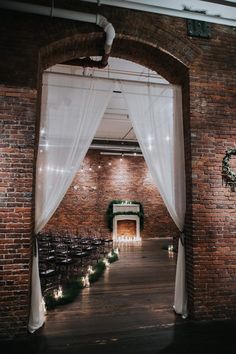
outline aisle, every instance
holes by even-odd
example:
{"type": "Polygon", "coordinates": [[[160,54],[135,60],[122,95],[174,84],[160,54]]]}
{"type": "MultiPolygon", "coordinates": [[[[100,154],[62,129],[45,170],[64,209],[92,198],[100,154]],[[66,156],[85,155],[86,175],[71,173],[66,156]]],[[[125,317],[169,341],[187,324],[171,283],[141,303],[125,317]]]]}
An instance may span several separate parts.
{"type": "Polygon", "coordinates": [[[235,354],[236,350],[235,339],[236,320],[193,322],[189,320],[183,320],[172,311],[174,284],[175,260],[168,257],[168,251],[161,249],[167,241],[157,240],[147,240],[140,246],[126,246],[122,248],[119,261],[111,265],[110,269],[105,272],[104,277],[88,289],[84,289],[75,302],[49,312],[45,326],[34,334],[22,339],[1,343],[1,352],[12,354],[179,354],[199,354],[212,352],[216,354],[235,354]]]}
{"type": "Polygon", "coordinates": [[[172,306],[174,286],[175,260],[168,257],[168,251],[162,249],[164,240],[147,240],[139,247],[131,246],[122,248],[119,261],[111,265],[111,267],[97,283],[93,284],[91,288],[84,290],[74,303],[70,304],[49,312],[45,326],[34,334],[22,339],[1,343],[1,352],[12,354],[179,354],[200,354],[212,352],[216,354],[236,354],[235,335],[236,320],[220,321],[210,321],[194,322],[190,320],[183,320],[172,311],[172,306]]]}
{"type": "Polygon", "coordinates": [[[110,341],[117,342],[121,336],[125,336],[130,332],[134,333],[141,330],[160,328],[172,326],[175,322],[175,316],[172,308],[174,288],[175,262],[174,258],[168,255],[168,251],[163,249],[163,245],[169,244],[167,240],[152,240],[143,241],[141,245],[125,245],[120,248],[120,260],[110,266],[110,269],[106,270],[104,276],[96,283],[92,284],[91,288],[84,289],[74,303],[70,304],[49,312],[46,323],[42,332],[50,342],[50,338],[57,337],[59,342],[53,344],[60,350],[66,336],[70,337],[70,343],[98,343],[102,344],[110,341]]]}

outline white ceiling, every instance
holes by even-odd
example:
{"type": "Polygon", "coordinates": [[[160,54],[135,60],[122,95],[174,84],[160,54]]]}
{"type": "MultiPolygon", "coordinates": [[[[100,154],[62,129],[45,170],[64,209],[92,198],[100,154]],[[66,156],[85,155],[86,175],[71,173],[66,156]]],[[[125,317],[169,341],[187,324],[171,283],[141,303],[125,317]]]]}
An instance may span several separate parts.
{"type": "MultiPolygon", "coordinates": [[[[228,0],[208,0],[204,1],[198,0],[148,0],[144,1],[140,0],[126,0],[122,1],[116,0],[84,0],[84,1],[121,7],[134,9],[156,13],[165,14],[187,18],[199,19],[205,21],[220,23],[232,26],[236,24],[236,0],[226,1],[228,0]]],[[[109,65],[104,69],[90,68],[86,68],[64,65],[57,65],[48,70],[68,73],[74,75],[101,77],[111,79],[125,80],[137,82],[137,86],[141,82],[151,82],[168,84],[168,82],[154,72],[144,67],[129,61],[115,58],[109,58],[109,65]]],[[[136,141],[135,135],[133,131],[125,101],[121,93],[114,91],[99,127],[95,135],[94,139],[109,140],[136,141]]],[[[101,58],[92,58],[98,60],[101,58]]]]}
{"type": "MultiPolygon", "coordinates": [[[[99,77],[118,80],[133,81],[137,83],[148,82],[168,85],[170,83],[156,73],[142,66],[126,60],[111,57],[109,60],[109,64],[105,69],[90,68],[86,68],[64,65],[57,65],[47,70],[50,71],[68,73],[68,74],[77,75],[99,77]]],[[[120,91],[114,89],[112,96],[99,127],[95,135],[94,139],[99,140],[110,140],[137,141],[129,117],[129,115],[126,103],[120,91]]],[[[92,59],[98,59],[97,57],[92,59]]]]}

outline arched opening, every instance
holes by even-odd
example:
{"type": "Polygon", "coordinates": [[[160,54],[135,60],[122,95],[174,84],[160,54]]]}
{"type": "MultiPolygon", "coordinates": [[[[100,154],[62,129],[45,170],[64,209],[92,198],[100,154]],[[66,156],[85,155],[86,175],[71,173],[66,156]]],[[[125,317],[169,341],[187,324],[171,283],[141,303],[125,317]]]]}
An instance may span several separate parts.
{"type": "MultiPolygon", "coordinates": [[[[233,35],[232,28],[212,24],[211,38],[206,39],[191,37],[186,31],[186,23],[184,19],[105,6],[98,7],[82,8],[90,12],[100,11],[112,22],[118,34],[114,42],[113,55],[129,59],[143,64],[158,71],[172,82],[181,83],[186,101],[184,105],[185,127],[185,148],[187,180],[187,215],[186,219],[187,251],[187,266],[190,295],[190,309],[196,319],[211,319],[232,317],[235,313],[233,305],[234,293],[233,288],[234,232],[232,224],[235,197],[222,186],[220,168],[225,149],[234,145],[232,90],[234,84],[232,74],[234,59],[232,47],[233,35]],[[188,92],[188,72],[189,68],[189,95],[188,92]],[[161,63],[160,56],[167,61],[161,63]],[[168,60],[171,66],[167,67],[168,60]]],[[[10,268],[15,270],[10,282],[6,282],[1,293],[6,296],[7,324],[10,333],[23,332],[27,324],[29,297],[31,251],[34,222],[34,194],[33,185],[34,153],[36,148],[35,135],[36,104],[39,96],[36,87],[39,62],[46,68],[52,65],[74,59],[82,55],[101,54],[103,46],[103,35],[95,25],[26,14],[22,15],[3,10],[1,11],[2,27],[5,33],[2,37],[1,88],[3,127],[7,133],[2,136],[4,144],[2,159],[4,170],[11,160],[11,174],[6,175],[6,182],[1,188],[8,217],[3,216],[5,225],[2,231],[6,244],[3,249],[3,255],[6,259],[6,264],[3,268],[4,282],[8,277],[10,268]],[[15,297],[15,304],[9,294],[15,297]],[[14,129],[9,130],[10,124],[14,129]]],[[[67,7],[80,8],[82,2],[70,4],[60,1],[67,7]]]]}
{"type": "MultiPolygon", "coordinates": [[[[187,77],[181,77],[181,75],[179,71],[178,71],[177,75],[176,72],[174,77],[172,77],[173,82],[178,82],[178,83],[182,82],[186,84],[185,80],[183,80],[187,77]]],[[[159,55],[158,62],[163,60],[163,58],[167,55],[162,53],[159,55]]],[[[164,67],[163,69],[159,69],[158,71],[161,71],[164,72],[168,70],[164,67]]],[[[173,58],[170,58],[170,60],[168,60],[167,64],[170,65],[171,61],[172,63],[173,58]]],[[[182,68],[182,74],[184,70],[186,76],[186,70],[182,68]]],[[[178,70],[179,63],[178,61],[176,66],[177,68],[178,70]]],[[[147,48],[143,48],[144,51],[147,48]]],[[[119,56],[122,56],[122,54],[119,54],[119,56]]],[[[169,76],[171,76],[171,73],[169,73],[169,76]]],[[[182,95],[185,97],[186,99],[186,95],[182,95]]],[[[173,70],[173,65],[171,67],[173,70]]],[[[153,55],[154,58],[154,53],[152,53],[153,55]]],[[[186,115],[186,111],[187,111],[186,109],[185,113],[186,115]]],[[[144,62],[146,62],[145,59],[144,62]]],[[[181,69],[181,64],[180,67],[181,69]]],[[[71,57],[70,58],[71,60],[71,57]]],[[[156,58],[157,60],[157,57],[156,58]]]]}

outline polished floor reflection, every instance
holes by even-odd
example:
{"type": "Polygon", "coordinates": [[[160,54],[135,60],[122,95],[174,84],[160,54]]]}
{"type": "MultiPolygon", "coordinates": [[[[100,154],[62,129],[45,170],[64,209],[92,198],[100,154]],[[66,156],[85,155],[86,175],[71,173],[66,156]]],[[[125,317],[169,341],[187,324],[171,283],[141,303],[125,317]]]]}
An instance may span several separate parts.
{"type": "Polygon", "coordinates": [[[120,248],[120,260],[112,265],[105,272],[103,277],[89,288],[84,289],[74,303],[56,309],[48,313],[47,320],[43,329],[25,339],[6,344],[6,353],[43,354],[75,354],[79,353],[86,354],[156,354],[161,353],[165,354],[180,353],[203,354],[211,351],[215,353],[236,354],[236,346],[233,339],[236,326],[236,321],[210,322],[195,323],[188,320],[183,320],[174,314],[172,308],[174,288],[175,266],[175,259],[172,253],[166,250],[170,240],[144,240],[141,244],[133,245],[126,244],[120,248]]]}
{"type": "Polygon", "coordinates": [[[127,331],[158,327],[166,327],[174,324],[176,319],[172,309],[174,286],[175,260],[169,252],[162,247],[169,241],[153,240],[142,241],[142,244],[134,245],[125,244],[119,247],[120,251],[120,260],[112,265],[105,272],[104,276],[96,283],[89,288],[84,289],[81,294],[73,304],[58,309],[49,313],[44,329],[44,333],[48,336],[73,334],[76,336],[94,335],[98,340],[112,330],[113,337],[127,331]]]}

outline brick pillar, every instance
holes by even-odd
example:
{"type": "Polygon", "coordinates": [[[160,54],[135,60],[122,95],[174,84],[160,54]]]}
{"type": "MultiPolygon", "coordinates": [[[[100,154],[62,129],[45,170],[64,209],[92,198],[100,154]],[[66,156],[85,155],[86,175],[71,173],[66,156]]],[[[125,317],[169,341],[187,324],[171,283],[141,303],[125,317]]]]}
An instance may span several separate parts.
{"type": "Polygon", "coordinates": [[[1,275],[0,282],[0,336],[5,338],[24,333],[27,331],[27,327],[29,308],[30,267],[31,263],[31,242],[33,227],[33,180],[35,136],[36,100],[37,94],[36,90],[0,86],[0,124],[1,130],[0,153],[0,247],[1,251],[0,270],[1,275]]]}

